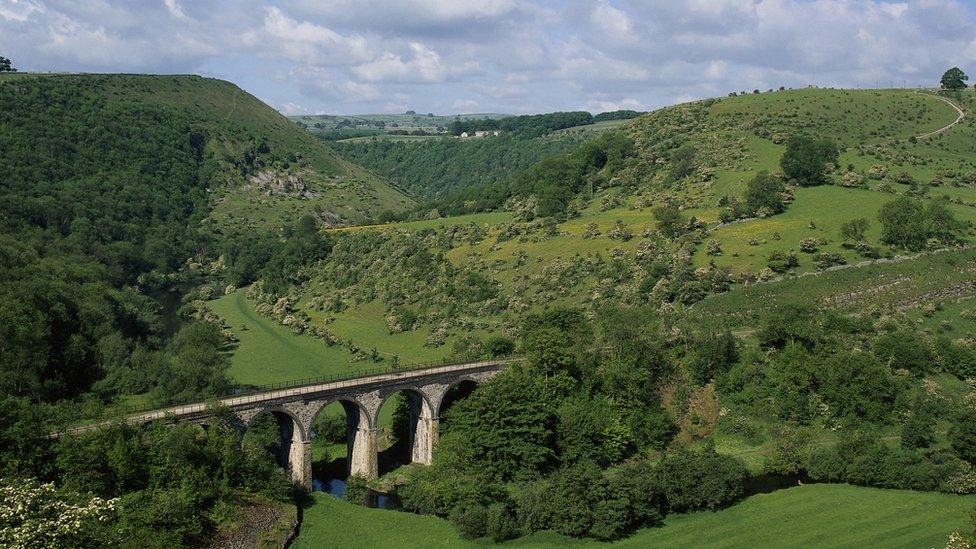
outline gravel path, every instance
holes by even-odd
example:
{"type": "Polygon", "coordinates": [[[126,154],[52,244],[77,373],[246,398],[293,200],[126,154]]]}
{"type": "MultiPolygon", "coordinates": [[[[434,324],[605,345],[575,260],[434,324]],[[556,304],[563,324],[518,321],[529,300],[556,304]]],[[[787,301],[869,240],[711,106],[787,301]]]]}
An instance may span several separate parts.
{"type": "Polygon", "coordinates": [[[936,95],[918,92],[917,93],[930,96],[940,100],[946,103],[956,110],[958,114],[957,118],[951,123],[934,131],[916,136],[916,139],[923,139],[940,134],[946,131],[956,125],[965,117],[965,113],[959,105],[944,97],[936,95]]]}

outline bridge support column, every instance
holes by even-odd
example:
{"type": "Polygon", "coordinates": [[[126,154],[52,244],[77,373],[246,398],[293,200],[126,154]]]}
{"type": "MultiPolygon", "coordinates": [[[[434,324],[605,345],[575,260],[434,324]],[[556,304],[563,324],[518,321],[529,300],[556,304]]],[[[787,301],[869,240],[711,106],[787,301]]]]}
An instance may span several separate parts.
{"type": "Polygon", "coordinates": [[[306,490],[312,491],[312,472],[311,468],[312,460],[312,444],[311,440],[302,440],[298,432],[290,444],[288,460],[292,481],[306,490]]]}
{"type": "Polygon", "coordinates": [[[438,439],[439,419],[435,417],[426,417],[421,416],[418,420],[413,437],[411,462],[427,465],[432,464],[434,447],[438,439]]]}
{"type": "Polygon", "coordinates": [[[370,480],[378,477],[378,430],[371,427],[361,427],[353,431],[351,444],[349,444],[349,452],[348,459],[350,476],[360,476],[370,480]]]}

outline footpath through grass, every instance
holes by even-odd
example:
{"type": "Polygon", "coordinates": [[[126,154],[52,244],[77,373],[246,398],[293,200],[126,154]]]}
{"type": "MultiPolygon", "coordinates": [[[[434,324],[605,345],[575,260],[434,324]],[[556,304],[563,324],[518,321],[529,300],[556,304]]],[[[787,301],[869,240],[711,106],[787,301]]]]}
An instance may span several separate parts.
{"type": "MultiPolygon", "coordinates": [[[[966,528],[969,513],[976,504],[975,497],[857,487],[846,485],[814,484],[753,496],[728,509],[717,512],[702,512],[668,517],[662,527],[646,529],[611,545],[621,547],[852,547],[923,548],[944,546],[949,533],[966,528]]],[[[357,507],[325,494],[315,493],[313,505],[305,509],[301,532],[292,547],[478,547],[486,544],[462,540],[447,521],[432,517],[357,507]]],[[[607,546],[594,542],[577,540],[550,533],[545,533],[507,542],[505,547],[607,546]]]]}

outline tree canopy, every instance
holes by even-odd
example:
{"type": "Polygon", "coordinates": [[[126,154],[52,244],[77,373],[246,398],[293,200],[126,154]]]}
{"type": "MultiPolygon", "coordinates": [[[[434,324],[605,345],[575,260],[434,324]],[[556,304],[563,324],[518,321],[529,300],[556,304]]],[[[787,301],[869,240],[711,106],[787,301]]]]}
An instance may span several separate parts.
{"type": "Polygon", "coordinates": [[[959,67],[953,67],[945,72],[941,78],[940,83],[943,89],[954,91],[965,89],[967,86],[966,82],[969,78],[959,67]]]}

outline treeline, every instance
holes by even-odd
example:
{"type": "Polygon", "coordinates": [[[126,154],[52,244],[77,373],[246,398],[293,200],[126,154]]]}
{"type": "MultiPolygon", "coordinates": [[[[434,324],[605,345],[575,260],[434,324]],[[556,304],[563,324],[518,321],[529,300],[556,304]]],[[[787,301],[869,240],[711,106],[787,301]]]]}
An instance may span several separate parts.
{"type": "Polygon", "coordinates": [[[530,138],[538,137],[558,130],[595,123],[601,121],[634,118],[642,114],[631,110],[619,110],[600,114],[595,116],[585,111],[558,112],[542,114],[516,116],[499,119],[491,119],[455,120],[448,125],[448,133],[456,136],[466,132],[499,130],[530,138]]]}
{"type": "Polygon", "coordinates": [[[47,437],[46,425],[28,403],[0,399],[0,493],[7,508],[0,520],[0,540],[14,547],[198,547],[208,544],[220,522],[234,518],[234,508],[244,498],[253,501],[254,495],[266,500],[290,502],[295,498],[291,481],[273,457],[279,450],[278,423],[268,414],[259,416],[243,435],[220,417],[205,429],[191,424],[166,425],[163,421],[143,427],[123,425],[109,426],[80,435],[65,435],[56,441],[47,437]],[[54,486],[41,486],[39,482],[57,481],[54,486]]]}
{"type": "MultiPolygon", "coordinates": [[[[203,154],[206,135],[176,108],[107,101],[96,88],[98,82],[89,79],[33,78],[0,85],[0,272],[0,394],[49,401],[78,396],[132,361],[148,360],[151,365],[164,359],[149,356],[164,351],[168,335],[157,298],[181,282],[181,275],[175,275],[188,258],[209,247],[212,237],[197,229],[208,211],[207,174],[215,171],[203,154]]],[[[138,393],[151,387],[163,370],[142,365],[146,381],[134,384],[138,393]]],[[[98,388],[108,394],[128,389],[103,380],[98,388]]]]}
{"type": "Polygon", "coordinates": [[[505,134],[491,139],[458,140],[454,139],[434,139],[411,142],[384,140],[349,142],[340,141],[330,145],[347,159],[395,181],[413,194],[428,199],[440,198],[456,192],[460,189],[484,187],[505,180],[526,169],[544,157],[568,153],[578,146],[580,137],[574,136],[556,136],[540,139],[530,139],[505,134]]]}
{"type": "Polygon", "coordinates": [[[594,191],[609,184],[613,176],[626,165],[634,153],[634,144],[630,138],[619,132],[609,132],[586,142],[567,155],[545,158],[511,179],[499,181],[489,186],[467,188],[434,203],[440,212],[453,215],[478,211],[488,211],[500,208],[510,199],[515,198],[530,201],[525,206],[525,214],[530,217],[547,217],[565,214],[572,200],[585,189],[594,191]]]}

